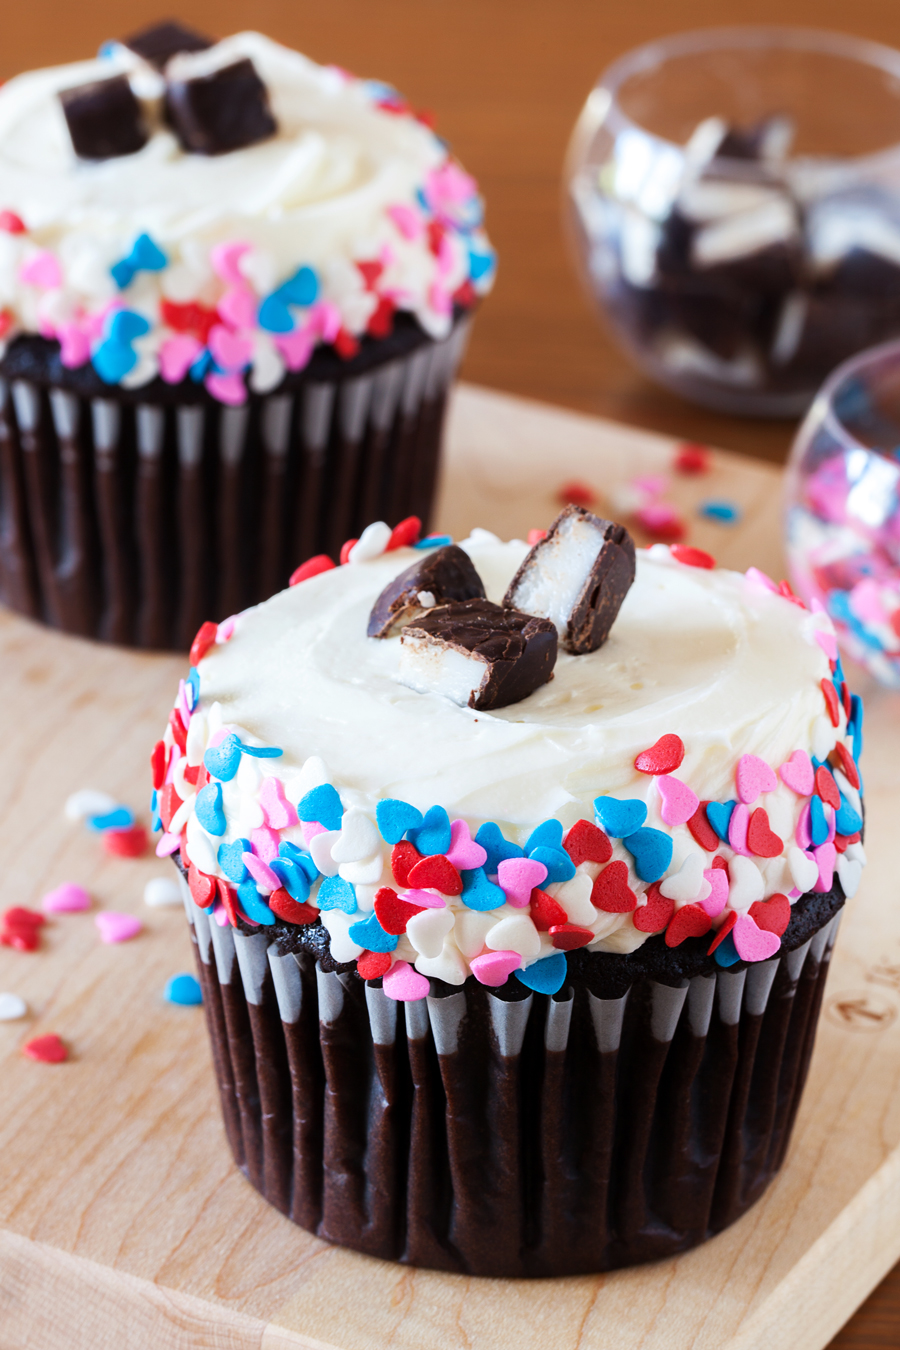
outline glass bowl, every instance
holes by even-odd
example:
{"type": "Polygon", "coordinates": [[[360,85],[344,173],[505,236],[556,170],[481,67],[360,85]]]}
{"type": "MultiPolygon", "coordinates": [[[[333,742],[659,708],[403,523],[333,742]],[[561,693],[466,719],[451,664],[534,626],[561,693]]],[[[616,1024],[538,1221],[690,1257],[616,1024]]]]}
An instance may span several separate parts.
{"type": "Polygon", "coordinates": [[[856,352],[900,334],[900,51],[830,32],[774,27],[737,27],[684,33],[638,48],[615,62],[594,87],[575,126],[565,165],[566,217],[584,283],[627,350],[651,377],[689,399],[728,413],[792,417],[805,411],[828,372],[856,352]]]}
{"type": "Polygon", "coordinates": [[[800,428],[791,453],[786,480],[786,548],[794,587],[807,604],[820,603],[834,620],[841,646],[885,685],[900,689],[900,340],[868,350],[840,366],[822,387],[800,428]]]}

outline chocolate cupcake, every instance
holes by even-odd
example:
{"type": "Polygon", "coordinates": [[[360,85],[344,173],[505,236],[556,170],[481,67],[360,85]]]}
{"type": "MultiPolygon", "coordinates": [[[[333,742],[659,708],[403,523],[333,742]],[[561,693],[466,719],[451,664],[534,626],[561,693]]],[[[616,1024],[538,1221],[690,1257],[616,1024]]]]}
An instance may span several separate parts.
{"type": "Polygon", "coordinates": [[[311,62],[254,32],[216,42],[169,23],[105,47],[97,60],[25,74],[0,89],[0,600],[68,632],[146,647],[186,649],[204,618],[223,619],[281,589],[304,558],[338,552],[372,518],[430,517],[446,395],[462,355],[472,311],[493,280],[494,264],[475,183],[449,156],[445,145],[392,88],[311,62]]]}
{"type": "Polygon", "coordinates": [[[196,951],[228,1138],[238,1166],[271,1204],[316,1235],[377,1257],[479,1276],[554,1276],[599,1271],[670,1255],[706,1240],[747,1211],[783,1162],[804,1083],[841,907],[862,873],[861,705],[844,683],[831,623],[757,571],[727,573],[702,552],[661,545],[636,553],[624,529],[571,506],[534,549],[479,531],[456,547],[439,540],[408,548],[384,526],[369,527],[346,565],[311,576],[225,627],[205,626],[153,765],[161,854],[178,862],[196,951]]]}

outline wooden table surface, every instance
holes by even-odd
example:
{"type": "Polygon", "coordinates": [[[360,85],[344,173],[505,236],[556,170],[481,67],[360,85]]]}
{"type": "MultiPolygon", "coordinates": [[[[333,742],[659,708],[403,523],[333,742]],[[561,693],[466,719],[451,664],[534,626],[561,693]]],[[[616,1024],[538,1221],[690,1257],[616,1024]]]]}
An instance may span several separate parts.
{"type": "MultiPolygon", "coordinates": [[[[233,0],[184,0],[177,10],[183,19],[218,35],[253,26],[311,55],[396,84],[415,104],[435,110],[439,129],[480,182],[488,202],[488,226],[501,258],[497,287],[478,320],[464,374],[470,380],[777,461],[787,455],[793,424],[733,419],[694,408],[646,381],[617,350],[578,290],[559,231],[560,166],[569,131],[592,82],[610,60],[640,42],[678,29],[730,22],[785,22],[830,27],[900,46],[900,8],[895,0],[859,0],[850,8],[838,0],[700,0],[644,0],[640,5],[598,0],[334,0],[256,0],[252,6],[233,0]]],[[[0,79],[28,67],[83,57],[105,38],[127,32],[160,15],[159,4],[141,0],[31,0],[26,4],[6,4],[0,13],[0,79]]],[[[880,1287],[832,1344],[834,1350],[882,1350],[900,1345],[900,1267],[880,1287]]]]}

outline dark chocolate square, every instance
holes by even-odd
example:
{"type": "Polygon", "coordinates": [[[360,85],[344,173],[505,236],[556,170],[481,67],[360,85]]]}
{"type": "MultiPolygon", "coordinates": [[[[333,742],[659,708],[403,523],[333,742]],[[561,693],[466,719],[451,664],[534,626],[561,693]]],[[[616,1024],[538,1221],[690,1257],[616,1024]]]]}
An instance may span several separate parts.
{"type": "Polygon", "coordinates": [[[124,75],[60,91],[59,96],[75,152],[81,159],[100,160],[132,154],[143,148],[148,138],[140,105],[124,75]]]}
{"type": "Polygon", "coordinates": [[[269,107],[267,90],[249,59],[243,59],[207,75],[170,83],[166,97],[167,116],[185,150],[198,154],[213,155],[225,153],[259,142],[275,134],[277,125],[269,107]]]}
{"type": "Polygon", "coordinates": [[[185,27],[174,21],[163,21],[121,40],[122,44],[159,70],[163,69],[168,61],[177,54],[203,51],[214,45],[214,40],[185,27]]]}

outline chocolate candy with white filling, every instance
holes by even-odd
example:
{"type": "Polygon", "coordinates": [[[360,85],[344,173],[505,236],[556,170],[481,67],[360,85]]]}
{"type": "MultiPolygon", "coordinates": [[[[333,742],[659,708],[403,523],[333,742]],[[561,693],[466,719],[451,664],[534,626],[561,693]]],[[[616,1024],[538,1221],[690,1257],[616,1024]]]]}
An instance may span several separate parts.
{"type": "Polygon", "coordinates": [[[437,692],[458,703],[481,711],[518,703],[551,678],[557,655],[558,640],[555,626],[550,620],[536,617],[477,598],[435,608],[402,630],[398,679],[420,693],[437,692]]]}
{"type": "Polygon", "coordinates": [[[395,635],[403,626],[431,608],[454,602],[485,597],[484,585],[468,555],[456,545],[448,545],[426,556],[401,573],[381,592],[372,609],[368,622],[367,636],[377,638],[386,638],[395,635]]]}
{"type": "Polygon", "coordinates": [[[121,40],[122,45],[161,71],[170,59],[180,53],[192,53],[205,50],[214,45],[214,40],[173,21],[163,21],[121,40]]]}
{"type": "Polygon", "coordinates": [[[183,149],[189,152],[211,156],[230,152],[265,140],[277,132],[277,124],[270,110],[267,90],[248,57],[208,73],[170,79],[166,96],[166,114],[178,137],[183,149]]]}
{"type": "Polygon", "coordinates": [[[59,91],[59,95],[74,150],[79,159],[101,160],[133,154],[142,149],[148,138],[140,105],[124,75],[59,91]]]}
{"type": "Polygon", "coordinates": [[[574,655],[596,651],[606,640],[622,603],[635,578],[635,553],[633,541],[624,526],[598,517],[581,506],[570,504],[557,517],[545,538],[537,543],[522,562],[505,595],[503,605],[551,620],[556,627],[562,645],[574,655]]]}

